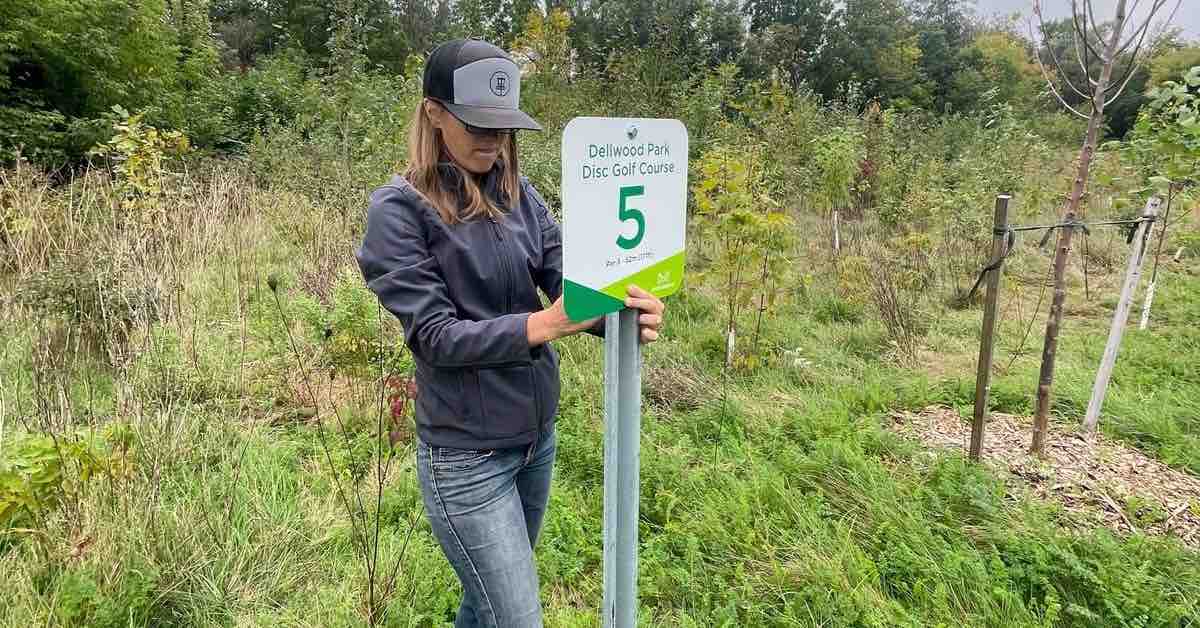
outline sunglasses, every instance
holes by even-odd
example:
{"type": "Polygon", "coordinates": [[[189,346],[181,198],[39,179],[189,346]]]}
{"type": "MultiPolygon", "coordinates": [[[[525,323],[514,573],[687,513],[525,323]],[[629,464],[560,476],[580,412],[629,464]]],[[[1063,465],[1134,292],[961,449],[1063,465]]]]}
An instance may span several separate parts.
{"type": "Polygon", "coordinates": [[[478,136],[490,136],[495,135],[510,136],[515,134],[518,129],[508,128],[497,129],[478,127],[459,120],[464,126],[468,133],[478,136]]]}
{"type": "Polygon", "coordinates": [[[469,124],[460,119],[447,109],[441,101],[431,98],[432,101],[445,111],[453,116],[459,123],[463,125],[469,134],[477,136],[492,136],[496,135],[509,136],[514,135],[518,129],[512,128],[501,128],[497,129],[480,127],[469,124]]]}

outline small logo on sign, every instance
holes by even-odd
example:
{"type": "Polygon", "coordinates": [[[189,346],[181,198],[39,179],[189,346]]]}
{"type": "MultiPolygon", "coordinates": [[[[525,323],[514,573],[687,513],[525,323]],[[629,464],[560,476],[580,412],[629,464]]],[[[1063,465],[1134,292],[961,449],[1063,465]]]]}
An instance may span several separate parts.
{"type": "Polygon", "coordinates": [[[503,71],[497,71],[491,76],[490,83],[490,88],[493,94],[499,97],[505,97],[510,89],[510,83],[511,79],[507,73],[503,71]]]}
{"type": "Polygon", "coordinates": [[[628,139],[632,141],[637,137],[638,133],[638,128],[635,124],[631,124],[627,126],[626,133],[628,139]]]}
{"type": "Polygon", "coordinates": [[[659,290],[673,287],[674,282],[670,272],[661,272],[657,274],[656,281],[655,290],[659,290]]]}

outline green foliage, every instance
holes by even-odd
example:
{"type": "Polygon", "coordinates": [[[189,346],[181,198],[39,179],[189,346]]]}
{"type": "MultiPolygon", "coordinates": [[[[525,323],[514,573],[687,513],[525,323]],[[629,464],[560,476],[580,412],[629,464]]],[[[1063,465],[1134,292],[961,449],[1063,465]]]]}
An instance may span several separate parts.
{"type": "Polygon", "coordinates": [[[0,118],[15,123],[0,135],[0,157],[8,162],[22,144],[24,154],[44,164],[59,166],[66,160],[78,160],[86,149],[103,139],[107,125],[102,121],[114,105],[145,112],[151,124],[170,127],[194,134],[207,143],[221,134],[223,114],[216,85],[217,59],[207,20],[207,1],[168,3],[162,0],[131,3],[120,0],[15,0],[0,8],[0,12],[0,118]]]}
{"type": "Polygon", "coordinates": [[[1185,71],[1178,81],[1167,81],[1148,93],[1149,104],[1139,118],[1130,146],[1147,175],[1149,183],[1155,184],[1155,177],[1164,178],[1167,184],[1182,184],[1200,179],[1200,65],[1185,71]]]}
{"type": "Polygon", "coordinates": [[[20,302],[42,317],[43,323],[52,328],[57,323],[63,324],[68,331],[61,347],[72,355],[79,348],[90,350],[112,364],[118,364],[126,357],[130,335],[136,326],[153,322],[161,317],[165,299],[161,286],[136,279],[131,271],[132,260],[103,251],[81,252],[54,259],[46,269],[30,273],[26,278],[20,292],[20,302]]]}
{"type": "MultiPolygon", "coordinates": [[[[263,76],[258,80],[270,80],[278,90],[276,98],[288,105],[262,119],[269,132],[254,135],[249,152],[256,174],[270,185],[300,193],[328,205],[353,202],[356,209],[368,190],[382,183],[393,173],[401,171],[406,157],[407,124],[420,94],[420,71],[408,79],[372,71],[315,76],[289,87],[282,83],[300,71],[295,65],[283,64],[273,69],[281,74],[276,77],[263,76]]],[[[348,205],[338,211],[343,214],[351,211],[348,205]]]]}
{"type": "Polygon", "coordinates": [[[126,458],[112,447],[127,440],[127,425],[111,424],[99,438],[84,434],[64,436],[31,435],[6,443],[0,462],[0,540],[14,532],[26,532],[65,501],[78,501],[84,494],[91,479],[98,474],[121,474],[126,458]]]}
{"type": "Polygon", "coordinates": [[[113,110],[119,117],[113,125],[115,133],[111,139],[93,149],[90,154],[109,158],[114,162],[122,208],[130,213],[134,222],[145,224],[161,223],[164,218],[160,214],[166,210],[163,204],[164,196],[164,180],[172,174],[166,166],[167,158],[184,155],[190,148],[188,138],[179,131],[160,131],[153,126],[143,123],[141,113],[132,115],[119,106],[114,106],[113,110]]]}
{"type": "Polygon", "coordinates": [[[375,296],[364,284],[360,274],[345,267],[335,280],[329,305],[324,306],[308,296],[301,296],[297,305],[311,339],[322,343],[327,365],[345,374],[359,377],[376,378],[382,373],[402,373],[411,370],[402,335],[392,315],[381,308],[375,296]]]}
{"type": "MultiPolygon", "coordinates": [[[[711,275],[724,294],[727,315],[726,330],[730,338],[728,348],[733,348],[739,313],[753,295],[758,294],[759,323],[756,327],[755,346],[763,313],[773,307],[785,275],[790,267],[788,257],[793,241],[790,216],[776,208],[776,204],[763,188],[764,168],[759,147],[715,146],[707,150],[699,161],[693,194],[697,224],[703,238],[712,241],[718,251],[705,276],[711,275]]],[[[726,363],[732,363],[734,356],[727,348],[726,363]]]]}
{"type": "Polygon", "coordinates": [[[1148,84],[1151,89],[1158,88],[1167,81],[1174,81],[1182,75],[1186,75],[1190,69],[1200,65],[1200,46],[1192,46],[1190,47],[1181,47],[1168,50],[1150,60],[1149,64],[1150,70],[1150,77],[1148,84]]]}
{"type": "Polygon", "coordinates": [[[158,579],[154,573],[131,565],[124,565],[117,577],[113,578],[104,570],[96,569],[72,570],[58,577],[55,590],[57,603],[54,610],[58,620],[67,626],[93,626],[99,628],[121,628],[131,626],[152,625],[152,621],[159,610],[155,607],[158,579]]]}
{"type": "Polygon", "coordinates": [[[811,140],[810,147],[816,170],[818,184],[815,191],[815,195],[822,207],[832,210],[843,209],[849,206],[852,192],[851,186],[857,173],[861,156],[862,135],[855,127],[832,128],[829,133],[811,140]]]}
{"type": "Polygon", "coordinates": [[[816,320],[822,323],[842,323],[855,324],[861,321],[865,310],[862,305],[853,301],[843,299],[835,295],[828,295],[813,302],[813,315],[816,320]]]}

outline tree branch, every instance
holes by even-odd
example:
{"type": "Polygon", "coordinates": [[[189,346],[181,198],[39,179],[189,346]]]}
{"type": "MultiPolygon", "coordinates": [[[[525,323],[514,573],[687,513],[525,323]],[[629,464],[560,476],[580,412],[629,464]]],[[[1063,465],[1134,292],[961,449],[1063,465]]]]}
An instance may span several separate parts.
{"type": "MultiPolygon", "coordinates": [[[[1034,12],[1039,21],[1042,36],[1040,40],[1033,35],[1032,19],[1030,23],[1030,32],[1032,41],[1041,41],[1049,53],[1056,72],[1056,76],[1061,76],[1064,83],[1077,95],[1081,98],[1087,100],[1091,98],[1090,94],[1085,93],[1070,80],[1056,54],[1048,36],[1040,8],[1040,2],[1034,1],[1034,12]]],[[[1035,50],[1035,57],[1048,83],[1053,83],[1045,69],[1044,65],[1040,58],[1040,50],[1035,50]]],[[[1092,82],[1088,71],[1084,68],[1085,79],[1088,83],[1092,82]]],[[[1067,105],[1052,84],[1051,88],[1063,103],[1067,105]]]]}
{"type": "MultiPolygon", "coordinates": [[[[1096,82],[1091,75],[1089,53],[1103,63],[1104,59],[1102,54],[1093,48],[1086,28],[1088,12],[1090,5],[1090,0],[1085,0],[1083,16],[1081,18],[1078,6],[1078,0],[1072,0],[1072,23],[1077,56],[1079,56],[1082,44],[1083,58],[1088,61],[1087,65],[1080,62],[1089,86],[1094,86],[1096,82]]],[[[1100,37],[1098,29],[1095,36],[1100,37]]]]}
{"type": "MultiPolygon", "coordinates": [[[[1086,8],[1085,15],[1088,19],[1095,34],[1098,40],[1103,41],[1103,34],[1096,22],[1094,9],[1091,0],[1085,0],[1086,4],[1086,8]]],[[[1102,55],[1096,54],[1102,58],[1102,55]]]]}
{"type": "MultiPolygon", "coordinates": [[[[1077,115],[1086,119],[1088,116],[1078,111],[1066,102],[1065,98],[1060,94],[1054,83],[1041,58],[1040,50],[1035,49],[1035,58],[1042,75],[1051,91],[1060,103],[1068,110],[1077,115]]],[[[1064,82],[1077,94],[1086,100],[1091,101],[1091,97],[1084,94],[1072,83],[1064,77],[1064,82]]],[[[1033,32],[1033,24],[1031,19],[1029,25],[1031,40],[1038,41],[1033,32]]],[[[1062,70],[1051,51],[1051,56],[1055,61],[1055,66],[1058,74],[1063,74],[1062,70]]],[[[1046,42],[1045,31],[1043,28],[1041,40],[1047,49],[1052,48],[1046,42]]],[[[1040,21],[1040,12],[1038,4],[1035,0],[1035,14],[1037,14],[1040,21]]]]}
{"type": "Polygon", "coordinates": [[[1075,55],[1086,80],[1090,85],[1094,86],[1094,82],[1091,78],[1090,73],[1090,47],[1086,42],[1086,34],[1080,25],[1078,13],[1076,7],[1077,3],[1076,0],[1072,0],[1072,21],[1073,25],[1072,34],[1072,39],[1075,55]]]}
{"type": "MultiPolygon", "coordinates": [[[[1155,14],[1164,7],[1169,0],[1156,0],[1155,4],[1150,9],[1145,21],[1135,32],[1134,36],[1139,38],[1133,51],[1129,56],[1129,62],[1124,76],[1115,84],[1116,90],[1105,102],[1105,106],[1114,102],[1123,92],[1141,65],[1138,57],[1155,14]]],[[[1177,0],[1176,5],[1167,18],[1166,23],[1170,23],[1181,4],[1182,0],[1177,0]]],[[[1157,33],[1153,39],[1152,47],[1161,33],[1157,33]]],[[[1132,35],[1130,39],[1126,42],[1125,47],[1134,39],[1132,35]]]]}

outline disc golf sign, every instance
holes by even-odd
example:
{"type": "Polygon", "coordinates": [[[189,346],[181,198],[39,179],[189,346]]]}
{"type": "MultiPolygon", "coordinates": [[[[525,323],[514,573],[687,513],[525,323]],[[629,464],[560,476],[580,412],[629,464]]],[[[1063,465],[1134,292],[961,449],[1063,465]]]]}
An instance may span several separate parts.
{"type": "Polygon", "coordinates": [[[655,119],[582,117],[569,121],[562,138],[562,178],[564,273],[564,305],[570,320],[580,321],[623,309],[627,285],[634,284],[661,298],[677,292],[682,283],[684,267],[688,138],[684,125],[676,119],[655,119]]]}

